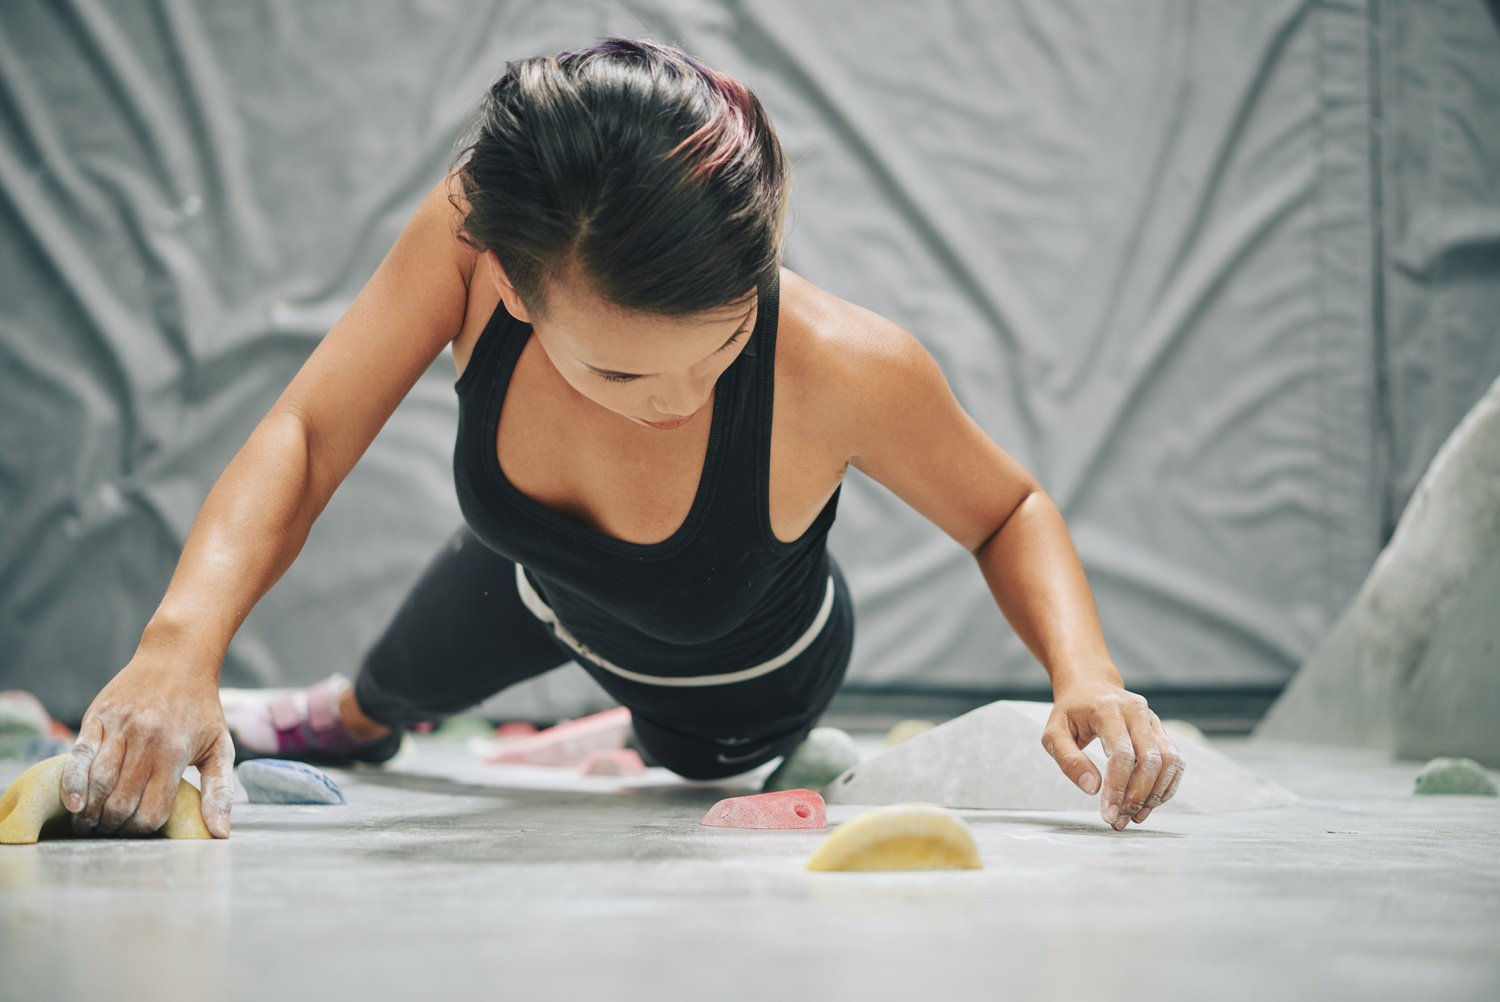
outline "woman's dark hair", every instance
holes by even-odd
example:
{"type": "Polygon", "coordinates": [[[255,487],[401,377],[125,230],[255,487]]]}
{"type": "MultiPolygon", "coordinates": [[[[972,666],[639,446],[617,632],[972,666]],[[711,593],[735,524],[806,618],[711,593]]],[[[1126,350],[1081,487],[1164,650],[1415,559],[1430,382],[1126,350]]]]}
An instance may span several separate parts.
{"type": "Polygon", "coordinates": [[[506,73],[489,88],[453,162],[467,159],[457,174],[467,204],[459,239],[477,251],[494,250],[528,311],[546,318],[548,284],[560,274],[575,274],[606,302],[622,310],[669,317],[689,316],[737,301],[774,280],[780,268],[784,222],[789,201],[790,167],[764,107],[747,87],[675,47],[648,40],[608,36],[590,49],[506,62],[506,73]]]}

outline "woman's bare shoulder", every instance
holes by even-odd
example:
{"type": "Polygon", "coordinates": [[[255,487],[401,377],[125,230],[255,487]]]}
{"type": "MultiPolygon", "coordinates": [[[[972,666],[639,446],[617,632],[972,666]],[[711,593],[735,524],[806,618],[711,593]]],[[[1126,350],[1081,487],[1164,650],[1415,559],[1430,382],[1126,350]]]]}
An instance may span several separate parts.
{"type": "Polygon", "coordinates": [[[859,391],[867,381],[921,349],[915,338],[900,326],[872,310],[849,301],[819,287],[789,269],[783,268],[777,347],[779,379],[784,355],[790,372],[800,374],[811,385],[831,389],[840,384],[853,393],[859,391]]]}
{"type": "MultiPolygon", "coordinates": [[[[879,415],[901,410],[910,393],[933,382],[936,366],[916,338],[891,320],[825,290],[784,268],[776,356],[776,406],[779,421],[782,415],[841,461],[848,461],[860,447],[861,438],[879,415]]],[[[930,387],[933,392],[946,393],[946,385],[930,387]]]]}

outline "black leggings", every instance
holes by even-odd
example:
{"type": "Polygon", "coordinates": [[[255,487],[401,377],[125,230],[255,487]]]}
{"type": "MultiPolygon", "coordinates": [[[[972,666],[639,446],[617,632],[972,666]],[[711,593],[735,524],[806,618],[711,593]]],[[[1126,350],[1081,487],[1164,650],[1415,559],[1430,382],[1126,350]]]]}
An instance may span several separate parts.
{"type": "MultiPolygon", "coordinates": [[[[382,635],[365,656],[353,689],[362,712],[391,727],[405,727],[457,713],[516,683],[575,660],[619,703],[631,709],[637,745],[659,764],[688,779],[716,779],[748,771],[793,749],[815,725],[845,676],[853,643],[853,608],[844,578],[830,556],[834,595],[830,616],[810,645],[781,667],[750,680],[699,687],[662,686],[623,678],[577,656],[525,607],[518,593],[515,564],[487,548],[466,525],[459,528],[427,566],[382,635]]],[[[649,674],[649,665],[629,667],[649,674]]],[[[705,666],[703,674],[716,674],[714,666],[705,666]]]]}

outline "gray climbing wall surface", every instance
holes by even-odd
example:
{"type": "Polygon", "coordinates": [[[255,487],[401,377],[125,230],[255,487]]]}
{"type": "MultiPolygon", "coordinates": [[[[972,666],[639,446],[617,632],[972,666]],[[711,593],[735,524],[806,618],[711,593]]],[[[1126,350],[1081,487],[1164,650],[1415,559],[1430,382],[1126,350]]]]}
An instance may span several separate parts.
{"type": "MultiPolygon", "coordinates": [[[[974,418],[1041,479],[1068,519],[1126,682],[1156,689],[1249,686],[1274,692],[1317,645],[1365,577],[1436,447],[1500,370],[1500,220],[1500,43],[1493,6],[1482,0],[1081,4],[1077,5],[668,0],[622,5],[327,0],[317,3],[91,4],[12,0],[0,9],[0,681],[39,693],[58,717],[74,720],[134,649],[204,495],[262,414],[362,286],[445,163],[478,98],[509,59],[580,47],[609,32],[673,41],[748,82],[767,105],[796,166],[787,265],[826,289],[896,321],[929,346],[974,418]]],[[[223,667],[225,685],[289,684],[352,670],[423,565],[459,521],[449,472],[455,409],[447,357],[423,377],[321,517],[302,556],[246,621],[223,667]]],[[[858,602],[860,629],[850,687],[950,690],[1045,684],[1045,675],[1001,617],[967,554],[881,488],[852,475],[832,540],[858,602]]],[[[564,672],[500,696],[509,713],[576,714],[608,704],[591,682],[564,672]]]]}

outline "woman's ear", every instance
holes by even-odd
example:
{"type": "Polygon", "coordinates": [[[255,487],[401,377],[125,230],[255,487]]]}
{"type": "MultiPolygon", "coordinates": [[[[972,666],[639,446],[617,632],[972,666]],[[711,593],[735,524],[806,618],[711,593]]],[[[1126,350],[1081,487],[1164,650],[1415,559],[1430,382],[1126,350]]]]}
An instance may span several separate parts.
{"type": "Polygon", "coordinates": [[[530,323],[531,319],[514,287],[510,282],[496,253],[492,250],[484,250],[481,255],[486,268],[504,303],[507,313],[523,323],[530,323]]]}

